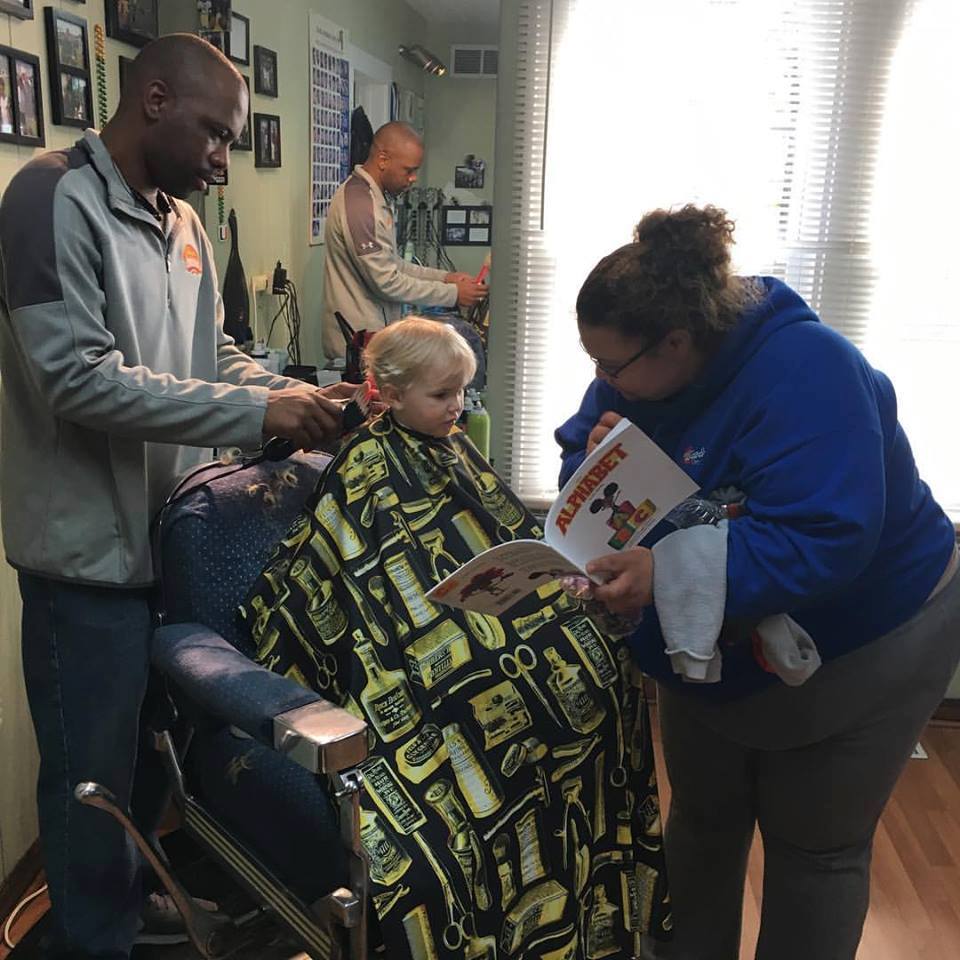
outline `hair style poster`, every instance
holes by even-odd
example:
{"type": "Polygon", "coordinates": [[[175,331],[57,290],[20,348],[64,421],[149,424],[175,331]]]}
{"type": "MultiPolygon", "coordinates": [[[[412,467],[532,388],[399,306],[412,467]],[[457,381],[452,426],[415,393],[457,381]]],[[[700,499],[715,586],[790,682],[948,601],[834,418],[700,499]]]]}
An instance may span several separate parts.
{"type": "Polygon", "coordinates": [[[346,53],[348,33],[319,14],[310,14],[310,184],[310,245],[323,243],[325,224],[333,197],[338,187],[350,175],[350,63],[346,53]]]}

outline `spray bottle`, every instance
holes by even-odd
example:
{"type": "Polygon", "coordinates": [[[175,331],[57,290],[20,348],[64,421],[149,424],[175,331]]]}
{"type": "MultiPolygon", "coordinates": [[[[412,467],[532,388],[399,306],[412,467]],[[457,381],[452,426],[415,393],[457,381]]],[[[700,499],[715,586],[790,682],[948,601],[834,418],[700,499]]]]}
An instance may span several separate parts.
{"type": "Polygon", "coordinates": [[[473,388],[467,390],[465,399],[466,425],[466,433],[483,457],[489,460],[490,446],[490,420],[488,412],[483,405],[479,393],[473,388]]]}

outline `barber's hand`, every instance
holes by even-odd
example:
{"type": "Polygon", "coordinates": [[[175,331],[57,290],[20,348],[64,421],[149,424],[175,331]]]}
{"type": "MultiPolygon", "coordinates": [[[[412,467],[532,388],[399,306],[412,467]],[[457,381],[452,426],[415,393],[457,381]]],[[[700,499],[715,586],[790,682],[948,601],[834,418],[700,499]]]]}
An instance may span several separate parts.
{"type": "Polygon", "coordinates": [[[465,307],[469,307],[484,299],[487,295],[487,288],[485,284],[477,283],[474,278],[467,275],[462,275],[454,281],[458,292],[457,301],[458,305],[465,307]]]}
{"type": "Polygon", "coordinates": [[[474,279],[471,275],[463,272],[449,272],[444,277],[444,283],[457,283],[461,281],[469,281],[474,279]]]}
{"type": "Polygon", "coordinates": [[[353,398],[361,385],[356,383],[350,383],[345,381],[341,381],[318,389],[323,396],[333,400],[349,400],[353,398]]]}
{"type": "Polygon", "coordinates": [[[308,450],[320,448],[337,438],[341,432],[342,409],[340,404],[325,396],[322,391],[307,385],[303,387],[294,387],[271,391],[268,396],[263,425],[263,433],[266,438],[276,436],[291,440],[301,449],[308,450]]]}
{"type": "Polygon", "coordinates": [[[593,428],[588,436],[586,451],[588,457],[596,447],[617,424],[623,419],[622,416],[612,411],[606,411],[602,415],[593,428]]]}
{"type": "Polygon", "coordinates": [[[620,553],[605,555],[589,563],[585,572],[606,582],[593,588],[594,599],[603,603],[612,613],[638,618],[643,608],[653,602],[653,554],[648,548],[636,547],[620,553]]]}
{"type": "MultiPolygon", "coordinates": [[[[324,396],[330,399],[343,401],[352,399],[361,385],[343,381],[320,389],[324,396]]],[[[387,404],[382,401],[378,390],[371,386],[367,399],[367,414],[369,418],[374,418],[385,412],[388,408],[387,404]]]]}

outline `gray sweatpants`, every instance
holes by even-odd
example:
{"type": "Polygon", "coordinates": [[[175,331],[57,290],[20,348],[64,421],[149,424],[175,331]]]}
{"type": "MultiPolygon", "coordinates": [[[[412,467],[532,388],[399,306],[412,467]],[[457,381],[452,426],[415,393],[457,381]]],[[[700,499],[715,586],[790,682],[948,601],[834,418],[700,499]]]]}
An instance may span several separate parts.
{"type": "Polygon", "coordinates": [[[867,646],[827,663],[800,688],[778,684],[752,697],[730,704],[710,704],[660,686],[659,697],[664,754],[673,791],[665,838],[675,931],[674,943],[656,954],[674,960],[738,960],[746,865],[755,825],[759,824],[765,855],[762,908],[757,960],[854,960],[869,902],[869,878],[872,840],[879,817],[927,720],[941,700],[960,659],[960,575],[955,575],[909,622],[867,646]]]}

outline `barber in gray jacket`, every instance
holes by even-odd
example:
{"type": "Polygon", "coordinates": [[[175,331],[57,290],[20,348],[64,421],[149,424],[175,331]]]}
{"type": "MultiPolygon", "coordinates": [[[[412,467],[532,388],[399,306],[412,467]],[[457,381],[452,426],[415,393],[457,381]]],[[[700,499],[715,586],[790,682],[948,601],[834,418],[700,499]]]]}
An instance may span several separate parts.
{"type": "Polygon", "coordinates": [[[325,229],[323,347],[328,357],[343,357],[346,346],[334,315],[339,311],[355,330],[377,331],[400,317],[404,302],[420,306],[470,306],[484,298],[487,289],[465,273],[450,273],[414,264],[400,257],[396,248],[394,199],[415,183],[425,150],[418,133],[406,123],[390,122],[377,131],[367,160],[339,187],[332,200],[325,229]]]}
{"type": "MultiPolygon", "coordinates": [[[[264,435],[282,435],[307,448],[322,444],[339,431],[339,407],[319,390],[269,373],[239,351],[224,333],[212,248],[199,220],[183,199],[227,166],[229,147],[244,127],[248,96],[242,77],[218,50],[192,35],[169,35],[144,48],[131,70],[118,110],[99,136],[90,129],[73,148],[36,157],[13,178],[0,205],[0,361],[2,365],[2,515],[5,552],[18,573],[23,604],[22,643],[26,689],[40,749],[39,818],[52,910],[51,956],[126,958],[143,921],[138,856],[121,829],[104,813],[71,801],[77,780],[98,780],[129,805],[138,750],[138,719],[146,687],[151,623],[148,591],[153,581],[148,534],[150,521],[178,474],[209,457],[211,446],[259,447],[264,435]]],[[[148,897],[150,922],[170,924],[169,901],[148,897]]]]}

